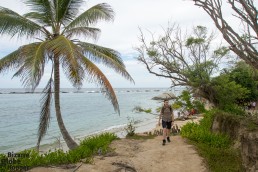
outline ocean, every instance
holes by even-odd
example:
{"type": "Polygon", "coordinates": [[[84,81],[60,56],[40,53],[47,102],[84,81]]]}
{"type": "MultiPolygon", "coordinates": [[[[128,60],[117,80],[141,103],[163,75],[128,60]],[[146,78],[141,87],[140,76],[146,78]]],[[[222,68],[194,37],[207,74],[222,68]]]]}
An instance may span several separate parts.
{"type": "MultiPolygon", "coordinates": [[[[129,123],[129,119],[133,119],[137,128],[136,131],[142,131],[154,128],[157,123],[157,118],[158,114],[155,109],[163,104],[159,101],[151,100],[151,98],[164,92],[170,90],[167,88],[119,88],[115,89],[120,108],[120,115],[114,111],[113,107],[110,101],[105,98],[98,88],[85,88],[78,90],[71,88],[66,89],[61,89],[60,97],[61,99],[61,110],[64,122],[67,129],[71,136],[76,139],[82,138],[89,135],[96,134],[100,132],[107,131],[120,132],[120,137],[125,136],[124,127],[129,123]],[[139,106],[146,109],[151,108],[153,113],[157,115],[145,113],[146,112],[137,113],[132,110],[137,106],[139,106]]],[[[36,146],[37,138],[37,131],[39,123],[40,111],[40,100],[42,96],[41,89],[36,89],[34,93],[29,93],[28,90],[22,89],[0,89],[0,153],[15,152],[31,148],[36,146]]],[[[54,109],[54,99],[52,99],[51,120],[47,134],[42,140],[41,145],[46,145],[51,144],[62,138],[56,119],[54,109]]],[[[182,91],[179,89],[173,89],[173,90],[177,96],[182,91]]]]}

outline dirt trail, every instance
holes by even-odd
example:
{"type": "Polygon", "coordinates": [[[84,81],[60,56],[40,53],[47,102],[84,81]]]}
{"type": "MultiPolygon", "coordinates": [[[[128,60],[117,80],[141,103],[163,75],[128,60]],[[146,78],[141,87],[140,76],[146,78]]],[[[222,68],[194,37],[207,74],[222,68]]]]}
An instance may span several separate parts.
{"type": "MultiPolygon", "coordinates": [[[[203,160],[197,153],[193,146],[186,143],[186,141],[180,136],[171,136],[171,142],[162,147],[161,143],[162,137],[158,136],[153,139],[143,140],[139,140],[123,139],[112,142],[111,146],[116,152],[106,156],[96,156],[94,159],[94,164],[76,164],[77,168],[76,172],[137,172],[193,172],[206,172],[208,171],[203,162],[203,160]]],[[[30,170],[30,172],[72,172],[76,167],[69,169],[61,169],[60,167],[52,168],[44,168],[41,167],[30,170]]]]}

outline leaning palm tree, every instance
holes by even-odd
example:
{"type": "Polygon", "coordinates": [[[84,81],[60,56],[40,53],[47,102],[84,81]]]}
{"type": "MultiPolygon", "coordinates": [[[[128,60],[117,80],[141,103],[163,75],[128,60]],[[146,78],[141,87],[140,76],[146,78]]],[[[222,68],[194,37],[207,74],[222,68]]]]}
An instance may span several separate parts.
{"type": "Polygon", "coordinates": [[[16,70],[14,77],[21,77],[24,87],[29,87],[34,91],[39,84],[44,73],[45,66],[50,63],[52,67],[51,75],[43,91],[43,96],[41,100],[41,104],[40,121],[38,131],[38,139],[37,143],[38,149],[42,139],[46,133],[50,120],[51,95],[54,94],[54,103],[56,116],[61,133],[69,149],[75,149],[78,145],[69,134],[65,127],[62,117],[60,107],[60,65],[63,69],[64,73],[74,87],[80,88],[82,86],[84,79],[97,84],[103,90],[102,92],[112,103],[115,110],[119,113],[119,105],[114,91],[109,81],[99,68],[93,62],[100,62],[113,69],[127,79],[134,82],[128,72],[126,71],[125,66],[118,52],[112,49],[81,41],[77,38],[92,38],[96,39],[101,30],[91,26],[101,20],[111,21],[114,17],[114,13],[111,7],[107,3],[98,4],[79,14],[79,8],[82,4],[84,0],[26,0],[24,1],[32,11],[23,15],[21,15],[7,8],[0,7],[0,34],[3,35],[31,38],[36,41],[20,47],[15,51],[0,59],[0,73],[12,69],[16,70]]]}

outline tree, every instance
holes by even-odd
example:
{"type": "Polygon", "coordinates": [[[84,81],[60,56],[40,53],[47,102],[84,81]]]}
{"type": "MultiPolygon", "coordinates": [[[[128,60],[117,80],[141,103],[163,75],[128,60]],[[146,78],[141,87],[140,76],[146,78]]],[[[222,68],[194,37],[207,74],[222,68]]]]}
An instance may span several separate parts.
{"type": "Polygon", "coordinates": [[[235,53],[248,64],[258,69],[258,53],[257,49],[258,39],[258,9],[256,8],[254,0],[193,0],[196,5],[204,9],[214,22],[219,31],[221,32],[224,38],[230,45],[229,49],[235,53]],[[232,14],[237,20],[232,23],[224,17],[226,12],[227,12],[224,7],[226,2],[231,6],[232,14]],[[233,23],[236,24],[238,19],[238,24],[234,28],[233,23]],[[239,29],[240,24],[243,26],[239,29]]]}
{"type": "Polygon", "coordinates": [[[215,34],[213,33],[208,34],[207,28],[202,26],[198,26],[194,28],[192,34],[184,36],[183,35],[180,28],[174,24],[166,29],[164,36],[160,36],[157,40],[152,40],[148,44],[142,32],[141,33],[140,40],[142,45],[137,48],[139,55],[138,60],[144,64],[149,72],[157,76],[171,79],[172,86],[188,86],[192,88],[196,91],[203,97],[210,99],[208,92],[210,85],[209,85],[211,78],[212,74],[216,71],[217,67],[220,62],[221,58],[227,55],[228,49],[221,46],[217,48],[212,47],[211,44],[214,38],[215,34]]]}
{"type": "Polygon", "coordinates": [[[65,141],[70,149],[77,148],[77,143],[71,137],[65,127],[62,117],[60,107],[60,64],[65,74],[74,87],[80,88],[85,78],[89,81],[97,83],[103,91],[102,92],[112,103],[115,110],[119,113],[119,105],[114,90],[106,77],[93,62],[100,62],[113,69],[127,79],[133,82],[133,80],[125,68],[125,66],[118,52],[112,49],[81,41],[77,38],[87,37],[96,39],[101,30],[91,26],[101,20],[111,21],[114,17],[114,13],[111,7],[107,3],[98,4],[79,14],[79,8],[82,4],[84,0],[25,0],[26,5],[31,8],[31,12],[21,15],[7,8],[0,7],[0,34],[4,35],[33,38],[38,42],[33,42],[22,46],[15,51],[4,57],[0,61],[0,73],[13,69],[18,69],[14,76],[20,77],[25,87],[31,87],[33,91],[39,84],[44,73],[45,66],[49,61],[52,66],[52,72],[46,87],[43,91],[45,96],[42,99],[42,104],[40,116],[40,122],[38,130],[38,140],[37,144],[39,148],[41,140],[46,133],[50,119],[50,111],[52,94],[54,91],[54,99],[56,116],[60,130],[65,141]]]}
{"type": "Polygon", "coordinates": [[[219,108],[225,111],[233,113],[242,114],[243,114],[243,111],[239,108],[238,104],[240,99],[243,99],[247,97],[249,93],[248,89],[238,84],[234,81],[230,81],[230,75],[225,73],[224,73],[212,79],[211,83],[212,87],[211,86],[213,101],[214,105],[219,108]]]}
{"type": "Polygon", "coordinates": [[[232,81],[233,81],[245,88],[249,90],[249,93],[246,98],[243,98],[239,100],[240,102],[245,103],[243,104],[249,103],[252,101],[256,101],[258,98],[258,70],[251,67],[243,61],[241,61],[237,63],[236,64],[233,68],[228,70],[229,79],[232,81]]]}

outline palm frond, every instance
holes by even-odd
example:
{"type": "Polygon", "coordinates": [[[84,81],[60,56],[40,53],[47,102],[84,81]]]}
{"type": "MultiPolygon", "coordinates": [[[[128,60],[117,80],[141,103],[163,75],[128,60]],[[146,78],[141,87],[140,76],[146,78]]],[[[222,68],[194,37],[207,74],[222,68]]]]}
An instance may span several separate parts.
{"type": "Polygon", "coordinates": [[[83,37],[87,38],[94,38],[92,39],[96,40],[100,32],[100,29],[96,28],[88,27],[75,27],[77,28],[73,28],[69,30],[65,30],[65,32],[63,34],[69,39],[76,36],[79,37],[85,36],[83,37]]]}
{"type": "Polygon", "coordinates": [[[25,87],[31,87],[33,91],[38,85],[44,73],[44,71],[45,63],[47,59],[45,59],[46,55],[46,44],[49,42],[43,42],[39,43],[33,43],[22,47],[21,52],[21,56],[25,59],[23,63],[19,69],[13,76],[14,77],[21,77],[22,82],[25,87]]]}
{"type": "Polygon", "coordinates": [[[63,36],[58,36],[55,40],[51,41],[48,48],[54,53],[54,56],[60,58],[60,63],[61,61],[64,72],[68,78],[71,83],[72,83],[74,87],[78,87],[78,88],[82,86],[82,84],[85,73],[83,69],[79,63],[78,64],[78,59],[82,54],[77,45],[73,44],[73,42],[63,36]]]}
{"type": "Polygon", "coordinates": [[[85,71],[88,73],[85,75],[89,77],[87,79],[91,82],[97,83],[100,87],[103,93],[107,99],[111,101],[115,111],[117,111],[119,114],[120,116],[120,111],[118,101],[116,97],[115,93],[110,83],[106,77],[97,66],[88,59],[86,57],[82,56],[80,60],[84,66],[83,66],[85,71]]]}
{"type": "Polygon", "coordinates": [[[54,1],[54,5],[56,16],[56,21],[59,23],[63,23],[65,26],[68,22],[69,24],[77,15],[81,6],[82,6],[83,0],[58,0],[54,1]]]}
{"type": "Polygon", "coordinates": [[[0,34],[7,34],[11,36],[11,37],[15,35],[20,36],[18,37],[25,36],[29,37],[42,33],[44,33],[45,32],[41,30],[41,26],[30,20],[29,20],[15,12],[7,8],[1,7],[0,8],[0,34]]]}
{"type": "Polygon", "coordinates": [[[120,54],[116,51],[112,49],[107,48],[93,44],[84,42],[79,42],[78,45],[83,49],[83,53],[92,60],[96,62],[100,62],[109,67],[113,69],[118,73],[128,80],[134,83],[134,81],[128,72],[126,71],[125,66],[122,59],[121,60],[120,54]]]}
{"type": "MultiPolygon", "coordinates": [[[[30,12],[25,14],[24,13],[23,17],[30,20],[35,22],[36,23],[40,23],[42,32],[44,32],[45,36],[45,38],[50,38],[51,36],[50,32],[43,26],[48,26],[51,24],[47,23],[46,22],[45,16],[46,18],[46,16],[36,12],[30,12]]],[[[49,22],[48,19],[47,22],[49,22]]]]}
{"type": "Polygon", "coordinates": [[[51,77],[43,91],[42,91],[44,95],[43,96],[41,99],[41,106],[40,119],[40,123],[38,129],[38,139],[37,146],[39,150],[40,143],[43,137],[44,137],[49,126],[50,120],[50,111],[51,107],[52,93],[53,84],[52,75],[51,77]]]}
{"type": "Polygon", "coordinates": [[[31,11],[31,12],[24,15],[25,16],[28,18],[35,19],[40,23],[43,25],[53,26],[54,23],[56,23],[55,18],[56,15],[55,12],[53,1],[47,0],[25,0],[25,4],[30,7],[31,11]]]}
{"type": "Polygon", "coordinates": [[[21,50],[23,49],[21,48],[20,48],[15,51],[9,54],[1,59],[0,60],[0,73],[10,70],[13,70],[19,68],[19,66],[21,66],[24,61],[24,60],[26,57],[22,55],[21,50]]]}
{"type": "Polygon", "coordinates": [[[69,30],[75,27],[87,27],[93,24],[95,24],[100,20],[104,20],[109,21],[114,19],[114,12],[111,7],[107,4],[105,3],[101,3],[103,4],[98,4],[92,7],[80,15],[76,18],[70,23],[66,26],[65,30],[69,30]]]}

